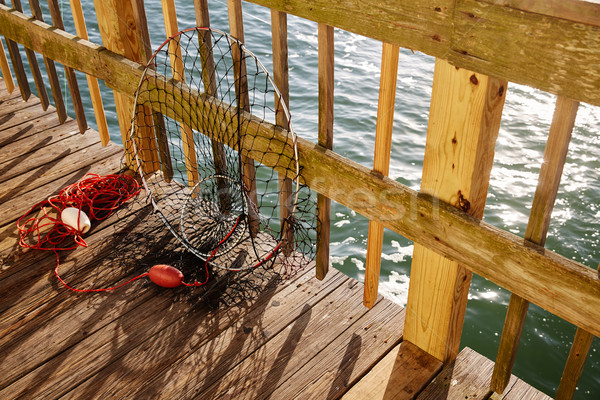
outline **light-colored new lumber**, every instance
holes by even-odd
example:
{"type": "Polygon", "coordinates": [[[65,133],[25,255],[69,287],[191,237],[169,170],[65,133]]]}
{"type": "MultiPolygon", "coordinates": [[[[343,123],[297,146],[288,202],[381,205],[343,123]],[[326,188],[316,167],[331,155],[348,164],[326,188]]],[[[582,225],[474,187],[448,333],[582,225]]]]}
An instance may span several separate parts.
{"type": "MultiPolygon", "coordinates": [[[[331,150],[333,145],[334,99],[334,28],[325,24],[318,23],[318,76],[319,94],[318,125],[318,144],[326,149],[331,150]]],[[[331,200],[318,192],[317,197],[317,243],[315,272],[317,279],[324,279],[329,269],[330,227],[331,200]]]]}
{"type": "MultiPolygon", "coordinates": [[[[99,28],[104,46],[108,49],[130,60],[143,63],[141,44],[137,35],[133,33],[135,25],[135,16],[131,0],[95,0],[94,4],[99,28]]],[[[132,115],[135,104],[133,98],[140,78],[131,91],[123,92],[113,89],[116,110],[123,144],[128,165],[133,165],[133,147],[129,137],[129,133],[132,122],[132,115]]],[[[138,148],[144,149],[142,169],[147,173],[155,172],[158,168],[158,156],[156,146],[153,138],[154,134],[144,121],[142,117],[138,115],[136,121],[142,132],[135,136],[140,138],[141,144],[138,148]]]]}
{"type": "MultiPolygon", "coordinates": [[[[524,239],[483,222],[444,202],[424,193],[418,193],[391,179],[374,176],[370,169],[299,137],[298,148],[303,177],[309,187],[371,219],[383,222],[384,226],[449,258],[466,266],[474,272],[595,335],[600,335],[600,282],[597,271],[534,244],[525,243],[524,239]],[[365,186],[370,188],[369,195],[348,197],[348,193],[364,193],[365,186]]],[[[54,29],[38,21],[29,21],[27,17],[0,4],[0,34],[25,45],[55,60],[104,80],[108,87],[123,93],[134,94],[142,73],[142,66],[99,46],[54,29]]],[[[244,114],[249,126],[246,145],[260,153],[277,142],[260,139],[262,135],[285,143],[287,135],[278,128],[252,121],[250,115],[244,114]]],[[[184,93],[189,93],[189,89],[160,79],[168,100],[190,109],[189,101],[181,102],[184,93]]],[[[204,95],[192,93],[192,100],[203,102],[206,108],[216,107],[223,118],[230,120],[237,117],[204,95]]],[[[265,165],[278,168],[276,159],[265,159],[265,165]]],[[[190,124],[197,115],[185,115],[181,121],[190,124]]],[[[178,118],[172,111],[169,117],[178,118]]]]}
{"type": "MultiPolygon", "coordinates": [[[[537,186],[533,201],[529,219],[525,234],[525,240],[544,247],[552,212],[559,186],[577,113],[579,102],[560,96],[556,100],[554,114],[541,167],[537,186]]],[[[527,300],[513,293],[510,299],[491,384],[491,389],[498,393],[503,393],[509,379],[514,363],[529,304],[527,300]]]]}
{"type": "MultiPolygon", "coordinates": [[[[482,218],[493,160],[495,143],[498,133],[507,84],[503,81],[467,70],[457,68],[442,60],[436,59],[421,188],[421,192],[435,196],[476,218],[482,218]]],[[[411,342],[444,362],[452,360],[458,353],[472,271],[417,242],[414,249],[407,305],[407,316],[404,339],[411,342]]]]}
{"type": "MultiPolygon", "coordinates": [[[[382,48],[381,74],[377,115],[373,171],[384,176],[388,176],[391,150],[393,123],[399,54],[399,47],[388,43],[384,42],[382,48]]],[[[383,241],[384,227],[380,222],[370,220],[369,224],[366,263],[364,297],[363,302],[366,307],[371,308],[377,299],[381,259],[381,253],[383,241]]]]}

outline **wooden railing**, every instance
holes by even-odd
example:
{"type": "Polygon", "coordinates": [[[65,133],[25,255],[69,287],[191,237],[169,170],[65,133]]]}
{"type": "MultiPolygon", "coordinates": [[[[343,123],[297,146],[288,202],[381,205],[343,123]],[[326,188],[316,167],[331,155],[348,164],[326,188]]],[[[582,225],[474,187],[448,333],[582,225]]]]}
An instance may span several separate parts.
{"type": "MultiPolygon", "coordinates": [[[[329,202],[333,199],[370,219],[364,303],[370,307],[377,293],[382,231],[385,226],[415,242],[404,338],[446,363],[457,355],[471,275],[476,273],[513,292],[490,389],[501,394],[508,382],[529,302],[536,304],[579,327],[556,398],[571,398],[593,336],[600,336],[600,280],[596,271],[543,248],[579,101],[600,105],[600,4],[573,0],[538,1],[486,0],[405,1],[401,2],[322,0],[308,2],[300,0],[250,0],[271,9],[275,76],[282,95],[287,97],[286,12],[319,22],[319,123],[318,144],[299,139],[298,146],[303,175],[307,185],[318,192],[319,211],[317,277],[322,279],[328,270],[329,202]],[[525,238],[505,232],[482,222],[491,167],[508,81],[525,84],[559,95],[525,238]],[[333,26],[382,41],[382,71],[373,171],[331,151],[333,136],[333,26]],[[418,50],[437,57],[421,189],[418,193],[386,177],[389,166],[392,110],[396,87],[397,56],[400,46],[418,50]]],[[[122,132],[128,128],[132,101],[148,52],[148,34],[142,0],[96,0],[95,5],[105,48],[87,41],[78,0],[71,1],[80,39],[46,24],[38,10],[34,19],[0,4],[0,34],[6,37],[17,80],[25,96],[28,91],[15,43],[43,55],[47,66],[51,59],[87,74],[91,89],[95,78],[102,79],[114,92],[122,132]]],[[[187,102],[183,100],[181,84],[163,80],[161,86],[175,103],[187,108],[192,100],[215,106],[208,89],[187,102]]],[[[231,33],[243,39],[242,3],[238,0],[228,0],[231,33]]],[[[250,158],[269,144],[260,138],[265,128],[253,123],[250,115],[244,115],[251,127],[250,158]]],[[[198,24],[209,25],[207,0],[194,0],[198,24]]],[[[0,66],[9,90],[14,86],[4,50],[0,47],[0,66]]],[[[201,116],[179,113],[182,124],[190,126],[201,116]]],[[[165,19],[174,12],[174,3],[164,0],[165,19]]],[[[216,110],[227,119],[238,118],[219,106],[216,110]]],[[[268,127],[273,131],[285,142],[283,127],[268,127]]],[[[236,141],[236,132],[229,131],[224,146],[236,141]]],[[[285,174],[274,159],[263,162],[285,174]]]]}

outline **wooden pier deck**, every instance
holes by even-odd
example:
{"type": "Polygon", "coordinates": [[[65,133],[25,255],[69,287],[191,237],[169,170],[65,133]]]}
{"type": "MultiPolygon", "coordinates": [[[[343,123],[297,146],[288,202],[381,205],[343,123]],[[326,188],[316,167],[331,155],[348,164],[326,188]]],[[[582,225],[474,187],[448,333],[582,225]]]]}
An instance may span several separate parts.
{"type": "MultiPolygon", "coordinates": [[[[17,244],[16,220],[36,203],[90,173],[105,174],[119,171],[122,149],[115,145],[102,147],[95,131],[81,135],[74,120],[61,125],[52,107],[44,112],[36,98],[24,103],[17,92],[9,94],[0,79],[0,399],[60,398],[213,399],[283,399],[302,398],[393,399],[488,398],[493,363],[470,349],[464,349],[454,363],[443,368],[441,363],[402,339],[404,316],[403,308],[381,297],[370,311],[362,305],[363,285],[334,270],[322,281],[314,279],[314,269],[303,270],[293,278],[276,285],[263,284],[265,289],[229,306],[191,297],[189,288],[163,289],[143,279],[108,293],[75,294],[58,283],[53,273],[56,260],[52,252],[26,251],[17,244]]],[[[77,287],[104,287],[137,275],[175,245],[168,232],[154,221],[143,196],[132,206],[96,226],[85,238],[89,246],[61,254],[61,274],[77,287]],[[122,239],[134,236],[147,239],[143,249],[122,239]]],[[[514,376],[502,399],[543,399],[548,398],[514,376]]]]}

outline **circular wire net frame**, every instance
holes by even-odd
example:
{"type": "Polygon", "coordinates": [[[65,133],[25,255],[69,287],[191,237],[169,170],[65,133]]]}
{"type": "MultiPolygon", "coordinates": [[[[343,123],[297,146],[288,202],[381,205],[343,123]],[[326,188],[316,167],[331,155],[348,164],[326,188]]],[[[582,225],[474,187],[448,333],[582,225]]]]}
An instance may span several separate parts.
{"type": "Polygon", "coordinates": [[[194,255],[218,268],[236,271],[257,267],[277,260],[287,274],[303,266],[313,258],[315,248],[316,204],[313,194],[303,184],[298,160],[297,141],[290,119],[290,115],[272,79],[261,62],[240,42],[226,33],[210,28],[191,28],[178,33],[161,45],[152,56],[145,69],[136,92],[131,128],[125,146],[127,166],[137,172],[153,206],[168,229],[194,255]]]}

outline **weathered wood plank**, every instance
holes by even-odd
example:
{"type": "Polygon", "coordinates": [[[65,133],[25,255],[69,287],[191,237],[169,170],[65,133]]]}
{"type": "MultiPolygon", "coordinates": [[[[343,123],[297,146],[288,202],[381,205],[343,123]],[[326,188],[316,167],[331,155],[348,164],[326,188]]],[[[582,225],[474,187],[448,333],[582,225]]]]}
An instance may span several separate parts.
{"type": "MultiPolygon", "coordinates": [[[[108,129],[104,108],[98,82],[96,78],[86,74],[86,78],[89,90],[96,121],[98,132],[103,145],[107,145],[110,139],[108,129]]],[[[88,40],[87,30],[80,0],[70,0],[70,4],[74,23],[77,35],[83,39],[88,40]]]]}
{"type": "MultiPolygon", "coordinates": [[[[436,400],[441,399],[454,400],[463,400],[466,398],[476,400],[486,400],[490,394],[489,385],[493,367],[493,362],[477,353],[469,348],[465,348],[459,354],[455,360],[446,366],[436,378],[417,396],[417,400],[436,400]]],[[[512,382],[513,385],[516,377],[513,377],[512,382]]]]}
{"type": "MultiPolygon", "coordinates": [[[[0,195],[0,215],[7,215],[0,224],[3,228],[4,224],[12,223],[31,208],[35,203],[57,193],[61,189],[80,180],[88,173],[94,173],[102,175],[118,172],[123,149],[113,145],[107,152],[99,149],[97,144],[88,149],[92,155],[84,157],[80,162],[72,162],[69,158],[50,165],[46,165],[41,168],[30,171],[3,183],[0,195]]],[[[0,239],[0,251],[4,250],[4,240],[0,239]]],[[[0,234],[1,239],[4,235],[0,234]]]]}
{"type": "MultiPolygon", "coordinates": [[[[563,169],[566,159],[579,104],[580,103],[561,96],[557,98],[554,114],[544,154],[544,158],[540,170],[537,188],[535,193],[525,234],[525,239],[539,245],[544,246],[552,212],[559,187],[563,169]]],[[[491,389],[498,393],[502,393],[508,382],[514,363],[529,304],[527,300],[512,294],[510,299],[491,384],[491,389]]]]}
{"type": "MultiPolygon", "coordinates": [[[[179,127],[182,140],[188,185],[193,188],[199,180],[198,165],[193,132],[190,126],[184,125],[179,127]]],[[[171,75],[176,81],[186,82],[185,76],[181,48],[178,37],[168,42],[171,67],[171,75]]],[[[161,0],[166,36],[168,38],[175,36],[179,31],[174,0],[161,0]]]]}
{"type": "Polygon", "coordinates": [[[600,26],[600,3],[596,0],[546,0],[542,1],[536,0],[482,0],[485,2],[499,6],[508,7],[528,12],[532,12],[561,19],[564,19],[575,22],[579,22],[590,25],[600,26]]]}
{"type": "Polygon", "coordinates": [[[56,120],[49,119],[45,126],[37,129],[44,129],[36,135],[29,135],[26,137],[21,137],[20,140],[9,143],[5,145],[1,148],[2,156],[2,165],[9,162],[14,159],[22,156],[32,150],[38,149],[42,146],[49,147],[72,136],[74,132],[78,132],[75,121],[71,121],[63,126],[55,124],[56,120]]]}
{"type": "MultiPolygon", "coordinates": [[[[63,279],[76,287],[83,288],[109,287],[137,275],[143,267],[135,263],[153,262],[145,259],[153,259],[162,252],[174,249],[172,244],[175,240],[162,226],[158,220],[143,221],[150,213],[149,207],[142,210],[138,207],[126,211],[96,225],[93,234],[85,238],[91,248],[80,248],[61,258],[60,273],[63,279]],[[145,234],[152,235],[153,240],[146,240],[144,249],[135,249],[136,243],[119,242],[124,236],[120,236],[115,227],[130,229],[129,235],[145,234]],[[116,261],[120,268],[113,268],[116,261]],[[124,251],[130,254],[124,256],[124,251]]],[[[0,322],[1,346],[6,346],[28,337],[41,326],[66,311],[70,313],[80,297],[61,286],[56,280],[51,272],[56,265],[56,256],[51,252],[36,251],[27,253],[24,257],[8,258],[5,262],[9,268],[18,268],[22,271],[1,279],[2,293],[2,318],[0,322]],[[50,273],[51,281],[47,280],[50,273]]]]}
{"type": "MultiPolygon", "coordinates": [[[[318,144],[324,148],[331,150],[333,145],[334,99],[334,32],[333,27],[320,23],[318,26],[318,75],[319,95],[318,144]]],[[[331,200],[319,193],[317,196],[317,210],[318,214],[317,225],[316,275],[317,279],[323,279],[327,273],[329,268],[330,226],[331,200]]]]}
{"type": "Polygon", "coordinates": [[[490,400],[552,400],[552,398],[541,392],[520,379],[515,379],[515,382],[506,395],[501,397],[491,397],[490,400]]]}
{"type": "MultiPolygon", "coordinates": [[[[81,398],[92,392],[99,396],[134,398],[143,398],[147,392],[153,398],[179,385],[182,392],[174,392],[177,398],[186,398],[182,393],[193,381],[208,385],[223,375],[235,360],[243,359],[254,351],[259,343],[267,339],[263,335],[271,336],[283,329],[303,311],[302,305],[316,303],[347,279],[340,275],[324,284],[314,282],[308,273],[303,273],[288,285],[264,292],[255,301],[251,309],[244,305],[208,311],[204,309],[192,310],[186,314],[180,312],[173,324],[164,326],[151,336],[137,330],[132,333],[140,337],[135,344],[129,344],[131,352],[114,352],[109,344],[99,347],[93,344],[93,338],[80,346],[78,353],[82,353],[75,361],[83,365],[87,353],[100,361],[100,366],[85,367],[87,375],[96,374],[84,382],[85,375],[77,378],[82,382],[68,394],[67,398],[81,398]],[[285,306],[290,314],[280,312],[285,306]],[[168,379],[173,376],[180,376],[184,379],[168,379]],[[89,351],[84,344],[93,346],[89,351]],[[97,373],[97,368],[107,367],[97,373]]],[[[127,335],[116,338],[118,343],[122,341],[129,342],[127,335]]],[[[55,385],[48,385],[47,391],[56,391],[55,385]]],[[[173,315],[179,310],[173,309],[173,315]]]]}
{"type": "Polygon", "coordinates": [[[4,78],[0,77],[0,100],[2,100],[6,98],[18,96],[20,94],[18,93],[14,93],[14,89],[13,87],[13,91],[9,91],[8,88],[8,84],[5,80],[4,78]]]}
{"type": "Polygon", "coordinates": [[[4,86],[8,93],[12,93],[15,87],[11,69],[10,68],[3,43],[0,39],[0,71],[2,74],[4,86]]]}
{"type": "Polygon", "coordinates": [[[328,398],[338,398],[351,387],[385,355],[401,338],[403,329],[404,311],[401,307],[387,300],[383,299],[345,331],[308,361],[298,359],[298,363],[306,363],[285,381],[281,380],[274,392],[264,392],[265,397],[286,399],[299,398],[313,399],[328,398]]]}
{"type": "MultiPolygon", "coordinates": [[[[15,75],[17,80],[17,84],[19,88],[19,92],[23,100],[26,101],[31,97],[31,91],[24,68],[23,63],[17,43],[7,37],[5,37],[6,42],[9,54],[15,75]]],[[[4,6],[5,4],[4,0],[0,0],[0,6],[4,6]]],[[[5,8],[8,10],[8,7],[5,8]]]]}
{"type": "MultiPolygon", "coordinates": [[[[248,85],[246,62],[239,46],[233,45],[231,49],[232,55],[235,84],[236,98],[240,109],[249,111],[250,107],[248,85]]],[[[242,43],[244,43],[244,31],[242,5],[241,0],[227,0],[227,4],[229,25],[231,35],[242,43]]],[[[259,204],[257,197],[254,160],[246,151],[241,151],[241,155],[243,166],[243,173],[244,183],[248,189],[250,200],[255,204],[259,204]]],[[[257,233],[259,228],[259,219],[251,213],[250,216],[250,229],[253,235],[257,233]]]]}
{"type": "MultiPolygon", "coordinates": [[[[518,9],[520,1],[500,2],[505,6],[499,6],[498,2],[489,0],[424,1],[382,2],[375,0],[349,2],[342,0],[323,0],[307,2],[300,0],[248,0],[251,2],[383,41],[422,52],[449,61],[452,65],[510,81],[535,87],[549,92],[600,106],[599,64],[594,61],[600,58],[600,36],[598,32],[598,23],[593,23],[598,8],[596,4],[588,6],[594,13],[586,15],[589,10],[584,10],[552,16],[539,14],[539,10],[528,6],[518,9]]],[[[570,1],[563,7],[570,7],[576,1],[570,1]]]]}
{"type": "MultiPolygon", "coordinates": [[[[381,72],[377,114],[373,171],[384,176],[388,176],[391,150],[394,113],[399,54],[399,46],[383,43],[382,51],[381,72]]],[[[384,227],[380,222],[371,220],[369,223],[366,261],[364,303],[369,308],[373,306],[377,297],[381,263],[381,255],[384,231],[384,227]]]]}
{"type": "MultiPolygon", "coordinates": [[[[54,61],[44,56],[43,57],[46,68],[46,72],[49,80],[54,101],[54,105],[59,119],[62,124],[67,118],[67,114],[57,73],[54,61]]],[[[39,0],[29,0],[30,8],[33,16],[38,20],[42,21],[44,20],[41,8],[40,7],[39,0]]]]}
{"type": "MultiPolygon", "coordinates": [[[[223,396],[234,398],[253,398],[264,397],[264,392],[285,379],[321,350],[336,337],[347,329],[367,311],[361,304],[362,288],[355,280],[339,286],[324,299],[320,296],[319,302],[298,301],[291,298],[294,303],[293,319],[287,321],[276,330],[266,326],[265,318],[260,322],[249,321],[249,325],[255,333],[252,341],[241,337],[244,342],[241,346],[235,340],[223,341],[228,347],[239,346],[235,352],[226,352],[222,355],[212,354],[211,348],[203,348],[186,359],[184,365],[174,364],[159,381],[161,385],[151,385],[137,397],[157,396],[167,398],[175,395],[188,397],[194,393],[201,393],[204,398],[217,398],[223,396]],[[165,381],[165,377],[173,377],[182,373],[190,378],[184,380],[170,379],[165,381]],[[206,371],[198,371],[197,365],[215,365],[206,371]],[[323,331],[329,332],[326,337],[317,334],[323,331]],[[313,340],[316,334],[322,340],[313,340]]],[[[239,326],[235,331],[230,333],[240,335],[239,326]]],[[[333,273],[331,278],[327,278],[324,283],[334,278],[333,273]]]]}
{"type": "MultiPolygon", "coordinates": [[[[352,209],[370,219],[379,220],[387,227],[410,239],[465,265],[474,272],[531,301],[560,317],[595,334],[600,336],[600,281],[596,271],[534,245],[525,246],[522,238],[493,227],[427,195],[420,194],[392,180],[373,176],[369,169],[305,140],[298,138],[298,146],[303,176],[311,188],[352,209]],[[369,192],[364,192],[364,187],[370,187],[369,192]]],[[[58,61],[66,63],[87,73],[97,74],[111,87],[127,93],[134,93],[141,75],[141,67],[99,47],[60,31],[52,31],[44,24],[37,21],[30,23],[22,16],[0,5],[0,32],[28,45],[58,61]],[[56,45],[57,43],[79,50],[65,53],[56,45]],[[28,34],[24,34],[25,26],[28,34]]],[[[255,140],[256,150],[262,153],[267,142],[255,140]]],[[[274,131],[282,141],[285,135],[269,127],[271,137],[274,131]]],[[[170,93],[177,93],[176,86],[166,85],[170,93]]],[[[267,160],[271,167],[277,164],[271,160],[267,160]]]]}
{"type": "MultiPolygon", "coordinates": [[[[0,109],[0,116],[2,116],[0,123],[5,124],[6,122],[4,117],[8,115],[16,115],[17,111],[26,109],[35,106],[39,106],[41,103],[37,97],[33,98],[25,102],[20,98],[11,97],[7,98],[0,103],[2,106],[0,109]]],[[[40,111],[37,112],[41,115],[45,111],[40,107],[40,111]]],[[[18,116],[21,118],[26,118],[26,116],[18,116]]]]}
{"type": "MultiPolygon", "coordinates": [[[[273,79],[276,87],[280,92],[275,94],[275,121],[277,126],[287,129],[289,122],[283,107],[289,107],[289,79],[287,29],[287,14],[273,10],[271,13],[271,25],[273,57],[273,79]]],[[[294,237],[292,229],[289,229],[289,219],[292,214],[293,204],[293,181],[284,175],[278,175],[279,187],[279,197],[280,219],[283,232],[282,242],[284,254],[289,254],[293,249],[294,237]]]]}
{"type": "MultiPolygon", "coordinates": [[[[31,117],[24,120],[20,123],[12,122],[16,124],[6,128],[0,126],[0,146],[16,143],[23,139],[28,138],[41,132],[46,129],[50,129],[59,125],[60,123],[57,116],[45,112],[43,113],[39,113],[34,110],[23,110],[23,114],[31,117]]],[[[17,114],[20,116],[21,112],[17,114]]]]}
{"type": "MultiPolygon", "coordinates": [[[[64,67],[65,75],[71,96],[71,100],[77,123],[81,134],[84,134],[88,127],[88,126],[77,80],[74,69],[66,65],[64,67]]],[[[62,14],[57,0],[48,0],[48,5],[51,15],[53,25],[59,29],[64,30],[64,24],[62,18],[62,14]]]]}
{"type": "Polygon", "coordinates": [[[97,142],[97,138],[85,137],[83,138],[71,135],[61,140],[63,146],[46,147],[47,144],[52,141],[52,137],[47,136],[38,139],[34,136],[35,142],[28,152],[17,157],[9,161],[0,163],[0,183],[17,176],[34,168],[36,168],[64,157],[67,155],[90,146],[97,142]]]}
{"type": "Polygon", "coordinates": [[[574,394],[588,354],[594,337],[588,332],[582,329],[578,328],[576,332],[570,352],[561,379],[555,398],[558,400],[571,400],[574,394]]]}
{"type": "Polygon", "coordinates": [[[428,384],[433,380],[442,367],[442,362],[409,342],[402,342],[396,347],[364,377],[343,396],[343,400],[360,400],[364,399],[377,400],[392,399],[405,400],[411,400],[428,384]]]}

